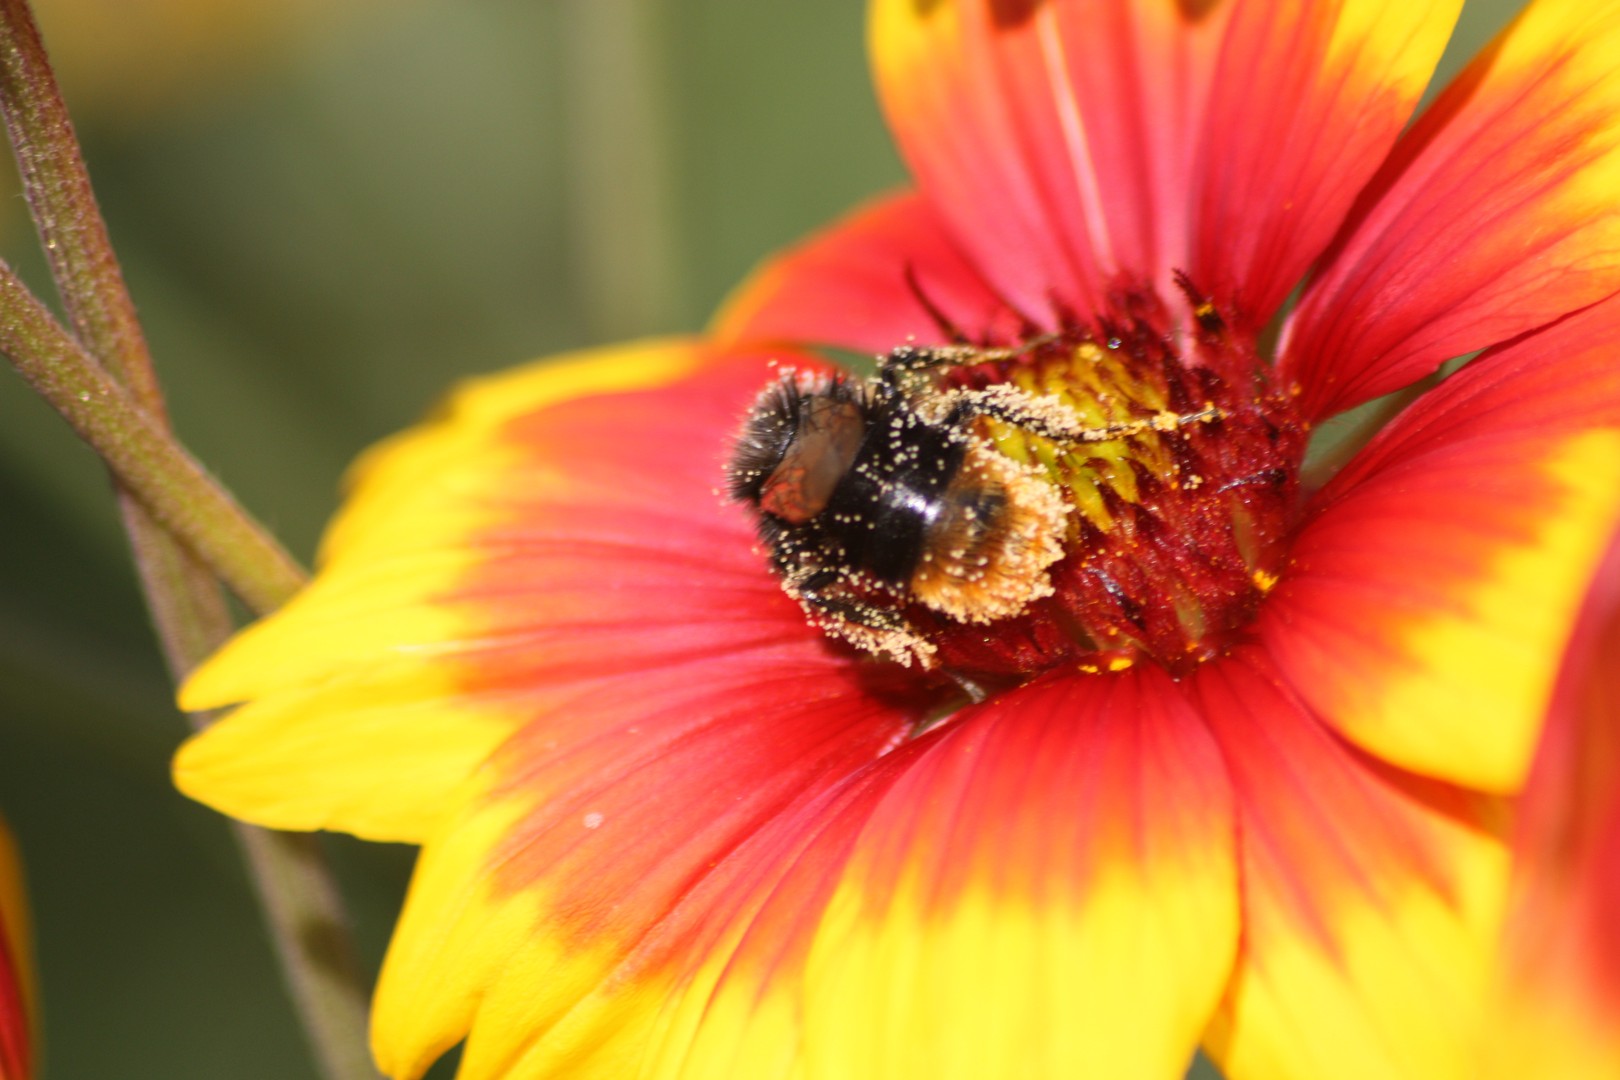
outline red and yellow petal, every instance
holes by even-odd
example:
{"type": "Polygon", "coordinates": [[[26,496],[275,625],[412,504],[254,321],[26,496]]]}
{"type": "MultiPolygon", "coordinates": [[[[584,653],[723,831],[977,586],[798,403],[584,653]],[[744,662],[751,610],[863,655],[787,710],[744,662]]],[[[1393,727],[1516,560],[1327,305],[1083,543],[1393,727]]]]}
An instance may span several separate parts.
{"type": "Polygon", "coordinates": [[[1190,262],[1185,266],[1198,290],[1223,300],[1251,332],[1264,326],[1334,235],[1359,191],[1381,164],[1426,87],[1462,5],[1460,0],[1341,0],[1303,4],[1295,0],[1254,0],[1236,5],[1210,89],[1202,145],[1191,184],[1194,230],[1190,262]]]}
{"type": "Polygon", "coordinates": [[[20,863],[13,839],[4,824],[0,822],[0,1080],[27,1080],[32,1075],[32,994],[28,923],[20,863]]]}
{"type": "Polygon", "coordinates": [[[1613,362],[1620,335],[1620,301],[1615,299],[1478,360],[1411,406],[1323,491],[1293,547],[1289,568],[1262,611],[1259,630],[1290,680],[1321,715],[1360,746],[1410,770],[1497,792],[1515,792],[1524,780],[1555,674],[1581,598],[1620,511],[1620,367],[1613,362]]]}
{"type": "Polygon", "coordinates": [[[872,0],[868,30],[879,90],[895,135],[923,194],[934,204],[977,269],[1019,313],[1048,326],[1067,310],[1085,316],[1102,310],[1120,278],[1168,287],[1170,270],[1185,265],[1188,201],[1185,186],[1226,5],[1196,15],[1175,0],[1101,0],[1081,5],[1043,0],[872,0]]]}
{"type": "Polygon", "coordinates": [[[1259,650],[1249,649],[1207,666],[1197,674],[1195,692],[1228,763],[1235,793],[1243,904],[1243,939],[1236,972],[1204,1046],[1230,1080],[1461,1080],[1471,1073],[1506,878],[1505,846],[1495,834],[1502,811],[1487,798],[1394,770],[1347,747],[1313,717],[1259,650]]]}
{"type": "Polygon", "coordinates": [[[715,493],[734,424],[768,372],[762,356],[722,363],[695,345],[671,343],[612,350],[485,380],[458,394],[442,419],[384,445],[363,463],[354,499],[329,536],[325,565],[313,585],[282,612],[248,630],[194,677],[183,694],[188,708],[247,702],[231,718],[183,746],[175,770],[181,789],[237,816],[283,828],[339,828],[372,838],[420,841],[432,832],[468,775],[531,714],[538,694],[565,698],[590,681],[707,652],[820,645],[753,550],[750,523],[715,493]],[[532,696],[514,706],[514,689],[532,696]]]}
{"type": "Polygon", "coordinates": [[[1304,298],[1285,339],[1282,368],[1303,387],[1302,406],[1312,418],[1338,412],[1425,377],[1447,359],[1511,339],[1620,289],[1620,100],[1620,4],[1613,0],[1538,0],[1460,76],[1407,133],[1367,191],[1304,298]]]}
{"type": "Polygon", "coordinates": [[[328,563],[306,597],[225,653],[187,689],[193,703],[252,699],[182,752],[176,771],[185,790],[254,820],[424,840],[427,847],[379,987],[374,1027],[375,1053],[391,1075],[414,1076],[470,1032],[462,1076],[506,1076],[595,987],[666,926],[684,896],[785,807],[860,770],[910,729],[938,696],[897,667],[879,667],[829,647],[770,573],[747,514],[717,493],[736,423],[771,372],[765,356],[722,356],[682,344],[603,353],[560,368],[518,371],[465,391],[442,419],[382,450],[365,467],[354,507],[333,531],[328,563]],[[313,662],[298,652],[306,641],[340,655],[313,662]],[[364,637],[349,642],[336,624],[357,619],[364,637]]]}
{"type": "Polygon", "coordinates": [[[645,1031],[672,991],[687,942],[701,927],[702,903],[689,898],[738,873],[756,870],[739,849],[796,803],[840,782],[879,757],[916,720],[913,711],[877,697],[864,671],[813,657],[741,651],[674,664],[601,684],[558,708],[550,704],[493,756],[463,796],[464,809],[428,842],[379,983],[372,1036],[379,1063],[393,1076],[416,1077],[447,1047],[469,1035],[460,1075],[466,1079],[636,1074],[623,1063],[645,1052],[645,1031]],[[612,1040],[613,1064],[593,1073],[584,1065],[600,1040],[612,1040]],[[593,993],[605,985],[617,991],[607,1007],[592,1004],[593,993]],[[569,1034],[588,1026],[590,1038],[569,1034]]]}
{"type": "Polygon", "coordinates": [[[1217,751],[1182,689],[1162,671],[1143,670],[1104,676],[1061,675],[997,699],[915,747],[905,771],[884,792],[862,829],[811,947],[804,974],[805,1075],[822,1080],[867,1075],[989,1080],[1007,1076],[1104,1076],[1121,1080],[1181,1077],[1229,973],[1238,933],[1231,794],[1217,751]]]}
{"type": "Polygon", "coordinates": [[[1301,5],[1267,0],[1195,4],[1166,0],[1113,0],[1085,5],[1032,0],[874,0],[870,26],[878,83],[895,133],[921,187],[979,271],[1018,312],[1043,324],[1063,314],[1102,312],[1121,284],[1172,289],[1172,271],[1188,270],[1197,288],[1229,301],[1249,329],[1262,326],[1334,234],[1359,190],[1377,168],[1420,97],[1460,8],[1460,0],[1321,0],[1301,5]]]}
{"type": "MultiPolygon", "coordinates": [[[[596,881],[589,855],[544,859],[547,887],[517,900],[511,940],[487,952],[497,982],[479,1007],[463,1067],[471,1077],[842,1078],[867,1075],[992,1079],[1012,1074],[1179,1078],[1227,978],[1238,933],[1230,796],[1215,747],[1173,681],[1154,671],[1116,677],[1059,679],[1009,695],[840,778],[831,770],[733,850],[710,861],[687,893],[663,889],[659,848],[689,849],[688,826],[712,835],[714,805],[734,796],[728,787],[683,813],[685,762],[668,762],[675,788],[652,815],[634,804],[649,787],[613,776],[594,795],[628,814],[632,866],[615,867],[611,851],[595,855],[614,883],[596,881]],[[572,891],[614,898],[589,910],[601,926],[570,949],[568,931],[582,910],[550,898],[572,891]],[[642,930],[631,953],[614,953],[627,922],[642,930]],[[654,837],[636,840],[637,825],[666,817],[654,837]]],[[[379,1003],[379,1031],[423,1023],[423,1005],[391,998],[458,972],[399,960],[392,956],[379,1003]]],[[[409,913],[401,937],[467,956],[461,928],[509,922],[474,902],[447,923],[441,913],[409,913]]],[[[581,793],[558,811],[558,832],[594,797],[581,793]]],[[[470,867],[458,867],[445,880],[466,879],[470,867]]]]}
{"type": "Polygon", "coordinates": [[[936,211],[915,192],[903,192],[876,200],[807,240],[767,261],[738,289],[715,320],[714,335],[723,342],[806,342],[881,353],[912,340],[939,344],[956,337],[940,320],[973,339],[1012,340],[1022,328],[1014,315],[954,245],[936,211]]]}
{"type": "Polygon", "coordinates": [[[1620,1076],[1620,663],[1620,541],[1612,542],[1576,629],[1549,711],[1547,728],[1522,800],[1514,838],[1514,885],[1494,1008],[1482,1039],[1480,1075],[1492,1078],[1547,1076],[1565,1080],[1611,1080],[1620,1076]]]}
{"type": "MultiPolygon", "coordinates": [[[[753,1080],[782,1080],[803,1075],[803,1011],[800,998],[805,956],[832,887],[872,803],[904,768],[903,756],[892,754],[843,774],[826,772],[728,852],[705,868],[629,950],[594,950],[595,971],[574,952],[561,971],[586,975],[574,988],[580,993],[543,1030],[524,1032],[508,1020],[533,1016],[533,986],[522,977],[500,978],[479,1011],[479,1019],[499,1022],[475,1024],[463,1060],[474,1077],[497,1071],[503,1080],[614,1080],[745,1076],[753,1080]]],[[[543,952],[551,927],[542,927],[542,965],[548,973],[556,973],[543,952]]]]}
{"type": "Polygon", "coordinates": [[[1230,796],[1214,746],[1174,684],[1156,671],[1095,678],[1059,677],[953,719],[952,725],[884,760],[885,776],[827,824],[803,870],[776,887],[742,943],[711,966],[721,970],[683,1055],[682,1077],[788,1075],[824,1080],[865,1075],[991,1080],[1010,1075],[1180,1078],[1228,973],[1237,935],[1230,796]],[[734,1066],[758,1051],[758,1028],[792,1036],[802,1058],[793,1072],[757,1073],[734,1066]]]}

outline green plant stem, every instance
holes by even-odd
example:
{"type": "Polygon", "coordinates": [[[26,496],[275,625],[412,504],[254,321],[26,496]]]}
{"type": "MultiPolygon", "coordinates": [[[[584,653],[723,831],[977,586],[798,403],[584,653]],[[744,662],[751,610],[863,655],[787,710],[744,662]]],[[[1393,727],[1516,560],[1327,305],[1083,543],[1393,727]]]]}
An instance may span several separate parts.
{"type": "MultiPolygon", "coordinates": [[[[367,1045],[367,991],[342,900],[316,837],[308,834],[281,833],[232,821],[232,831],[247,863],[287,985],[322,1071],[329,1080],[376,1080],[367,1045]]],[[[211,575],[191,587],[149,595],[155,622],[171,631],[164,634],[167,663],[177,682],[212,652],[233,632],[232,620],[211,575]]],[[[149,518],[145,527],[131,528],[132,541],[138,545],[155,536],[165,544],[143,555],[158,581],[183,581],[198,565],[149,518]]],[[[193,729],[202,730],[216,719],[212,713],[193,713],[186,716],[193,729]]]]}
{"type": "MultiPolygon", "coordinates": [[[[172,674],[179,681],[230,635],[234,625],[212,570],[217,570],[254,609],[268,612],[302,585],[303,571],[173,441],[147,345],[93,194],[73,129],[26,0],[0,0],[0,102],[32,214],[75,336],[70,337],[7,268],[0,268],[0,347],[114,468],[122,514],[145,595],[172,674]]],[[[373,1080],[366,1038],[367,992],[352,944],[343,902],[314,838],[235,825],[236,835],[246,857],[292,996],[323,1072],[331,1080],[373,1080]]],[[[199,713],[187,718],[198,729],[213,719],[199,713]]]]}
{"type": "Polygon", "coordinates": [[[376,1080],[379,1076],[371,1060],[367,1036],[369,996],[353,945],[351,928],[343,901],[316,835],[280,832],[233,822],[233,830],[247,860],[282,968],[305,1031],[323,1074],[331,1080],[376,1080]]]}
{"type": "Polygon", "coordinates": [[[304,583],[301,569],[170,436],[133,402],[128,392],[74,342],[9,268],[0,263],[0,346],[24,377],[110,465],[115,474],[158,523],[178,537],[255,610],[268,613],[287,601],[304,583]]]}
{"type": "MultiPolygon", "coordinates": [[[[185,537],[230,579],[233,566],[242,578],[233,585],[246,601],[268,612],[292,595],[302,581],[301,573],[154,421],[139,410],[124,389],[87,356],[6,266],[0,263],[0,346],[18,369],[108,461],[130,497],[123,510],[170,670],[178,682],[232,634],[232,621],[214,579],[168,532],[185,537]]],[[[374,1080],[366,1040],[367,987],[350,941],[347,914],[314,838],[236,825],[236,833],[250,867],[289,986],[325,1075],[333,1080],[374,1080]]],[[[208,714],[187,717],[198,730],[213,719],[208,714]]]]}
{"type": "MultiPolygon", "coordinates": [[[[76,337],[128,391],[148,416],[166,429],[165,406],[145,339],[108,237],[68,115],[25,0],[0,0],[0,93],[8,133],[45,254],[76,337]]],[[[137,570],[165,652],[171,657],[194,655],[200,628],[190,623],[206,611],[229,628],[228,613],[211,572],[155,522],[121,481],[116,494],[137,570]]]]}
{"type": "MultiPolygon", "coordinates": [[[[12,274],[2,283],[18,325],[5,327],[7,336],[38,364],[26,375],[42,392],[72,390],[83,407],[74,426],[104,455],[121,481],[130,482],[127,471],[106,452],[105,437],[136,449],[157,442],[148,437],[154,431],[170,444],[164,403],[144,336],[97,205],[74,131],[26,0],[0,0],[0,104],[34,220],[76,339],[84,348],[78,351],[12,274]],[[127,394],[106,390],[107,373],[127,394]]],[[[135,486],[153,515],[182,536],[197,555],[221,557],[216,569],[250,606],[262,613],[280,605],[304,582],[303,570],[193,463],[175,475],[181,488],[213,487],[193,516],[218,518],[214,541],[185,526],[186,508],[153,503],[153,478],[135,486]]],[[[162,543],[132,530],[137,559],[145,569],[148,555],[162,543]]],[[[171,583],[177,589],[197,580],[195,573],[176,575],[171,583]]],[[[47,392],[60,411],[75,405],[47,392]]]]}
{"type": "Polygon", "coordinates": [[[160,417],[165,411],[147,345],[101,216],[67,110],[59,92],[26,0],[0,0],[0,97],[28,203],[75,337],[125,385],[147,413],[160,417]]]}

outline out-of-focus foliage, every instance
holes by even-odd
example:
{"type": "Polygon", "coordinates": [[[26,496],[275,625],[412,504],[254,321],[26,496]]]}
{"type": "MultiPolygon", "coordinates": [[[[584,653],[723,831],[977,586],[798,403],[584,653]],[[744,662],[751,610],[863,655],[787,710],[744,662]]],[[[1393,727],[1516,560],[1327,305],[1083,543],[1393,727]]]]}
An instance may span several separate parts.
{"type": "Polygon", "coordinates": [[[74,88],[86,112],[135,124],[152,113],[183,107],[188,97],[246,83],[245,74],[269,71],[287,56],[303,30],[360,16],[379,5],[375,0],[342,0],[336,4],[314,0],[285,0],[279,3],[221,3],[216,0],[38,0],[32,5],[54,52],[58,77],[74,88]]]}
{"type": "MultiPolygon", "coordinates": [[[[903,176],[871,97],[864,63],[862,0],[762,4],[749,0],[38,0],[39,13],[183,438],[305,558],[336,501],[342,467],[361,447],[418,417],[453,379],[556,350],[638,333],[696,329],[756,259],[903,176]]],[[[313,1075],[224,823],[168,788],[166,758],[183,733],[136,594],[101,468],[16,378],[0,375],[0,797],[30,866],[44,1013],[44,1076],[293,1077],[313,1075]]],[[[371,963],[378,958],[408,873],[409,851],[333,842],[371,963]]],[[[0,209],[0,250],[40,288],[48,288],[14,180],[0,209]]],[[[1467,31],[1453,53],[1468,56],[1517,4],[1512,0],[1470,0],[1467,31]]]]}

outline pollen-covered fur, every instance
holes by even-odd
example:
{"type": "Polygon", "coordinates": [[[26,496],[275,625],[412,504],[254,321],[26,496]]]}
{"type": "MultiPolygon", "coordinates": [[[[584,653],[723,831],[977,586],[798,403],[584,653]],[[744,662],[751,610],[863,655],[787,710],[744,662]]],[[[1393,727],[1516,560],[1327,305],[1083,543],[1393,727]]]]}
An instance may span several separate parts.
{"type": "Polygon", "coordinates": [[[980,440],[972,441],[957,475],[939,500],[939,513],[910,582],[911,593],[926,606],[961,622],[986,623],[1018,614],[1032,601],[1052,594],[1053,589],[1047,569],[1063,555],[1062,540],[1069,508],[1055,487],[1034,470],[1008,459],[980,440]]]}

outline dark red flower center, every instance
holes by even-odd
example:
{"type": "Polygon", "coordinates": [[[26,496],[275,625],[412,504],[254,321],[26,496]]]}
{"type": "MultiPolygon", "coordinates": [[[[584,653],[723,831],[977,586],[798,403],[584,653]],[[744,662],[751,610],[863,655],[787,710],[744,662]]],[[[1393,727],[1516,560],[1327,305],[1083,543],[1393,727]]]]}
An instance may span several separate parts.
{"type": "Polygon", "coordinates": [[[1088,428],[1135,427],[1117,439],[1061,444],[1003,419],[980,418],[979,430],[1003,455],[1038,468],[1062,491],[1069,505],[1062,559],[1051,567],[1052,594],[1033,602],[1018,615],[986,625],[962,623],[916,605],[906,613],[938,648],[937,661],[947,670],[971,676],[1025,676],[1071,663],[1087,671],[1117,670],[1147,659],[1179,672],[1225,651],[1237,640],[1281,571],[1298,504],[1298,476],[1307,430],[1254,344],[1232,335],[1212,304],[1194,302],[1187,318],[1178,320],[1150,296],[1126,296],[1110,316],[1034,343],[1018,358],[955,371],[949,382],[974,389],[1005,383],[1063,402],[1088,428]]]}

